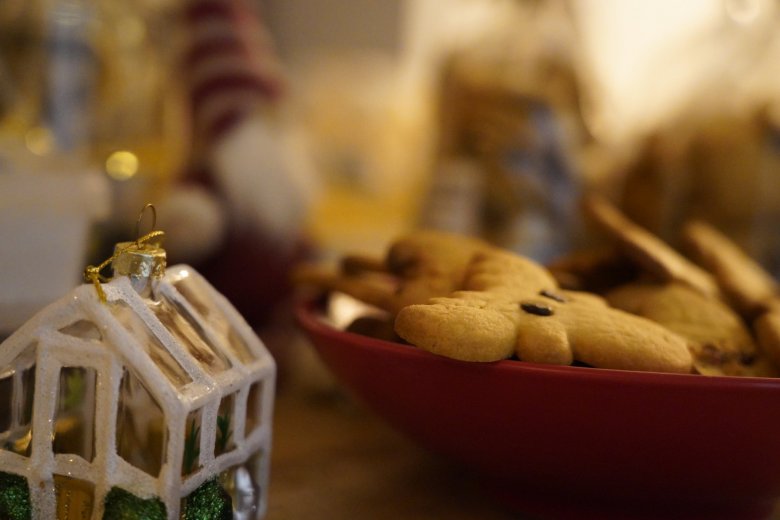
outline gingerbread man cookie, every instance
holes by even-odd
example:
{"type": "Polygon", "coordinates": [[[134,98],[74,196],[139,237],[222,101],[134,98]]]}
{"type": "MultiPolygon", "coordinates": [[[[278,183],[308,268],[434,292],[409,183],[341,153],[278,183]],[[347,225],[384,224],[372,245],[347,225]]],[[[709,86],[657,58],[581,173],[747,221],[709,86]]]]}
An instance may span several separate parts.
{"type": "Polygon", "coordinates": [[[596,367],[632,370],[689,373],[692,368],[692,358],[685,339],[654,322],[610,307],[602,298],[594,294],[561,290],[549,272],[529,259],[506,252],[493,251],[476,254],[466,272],[462,290],[445,297],[432,298],[428,303],[407,306],[398,313],[395,323],[395,331],[408,342],[433,353],[465,361],[495,361],[516,355],[520,360],[565,365],[578,361],[596,367]]]}

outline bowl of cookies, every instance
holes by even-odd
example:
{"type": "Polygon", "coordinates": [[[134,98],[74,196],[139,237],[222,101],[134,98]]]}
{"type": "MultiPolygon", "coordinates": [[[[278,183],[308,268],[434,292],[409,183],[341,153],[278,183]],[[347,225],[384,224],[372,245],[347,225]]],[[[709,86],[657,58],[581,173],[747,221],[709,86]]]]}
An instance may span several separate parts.
{"type": "Polygon", "coordinates": [[[315,296],[302,301],[296,309],[297,322],[332,373],[373,411],[423,446],[478,474],[486,489],[519,512],[542,518],[769,518],[780,493],[780,416],[773,412],[780,401],[780,294],[772,277],[724,235],[704,222],[692,222],[683,229],[685,252],[677,251],[628,219],[604,199],[589,198],[584,205],[588,217],[610,238],[597,249],[580,251],[544,265],[473,238],[428,231],[413,232],[390,245],[383,259],[346,256],[336,269],[300,265],[295,282],[314,289],[315,296]]]}

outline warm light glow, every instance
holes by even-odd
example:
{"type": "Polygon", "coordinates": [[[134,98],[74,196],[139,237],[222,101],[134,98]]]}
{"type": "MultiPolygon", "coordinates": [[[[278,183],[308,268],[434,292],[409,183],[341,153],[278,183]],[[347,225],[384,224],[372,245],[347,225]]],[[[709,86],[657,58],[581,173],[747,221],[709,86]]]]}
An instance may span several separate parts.
{"type": "Polygon", "coordinates": [[[754,22],[772,7],[768,4],[773,0],[726,0],[724,6],[726,13],[730,19],[739,24],[744,25],[748,25],[754,22]]]}
{"type": "Polygon", "coordinates": [[[128,46],[141,45],[146,35],[146,28],[144,22],[141,18],[133,16],[127,16],[119,19],[115,27],[117,40],[122,44],[128,46]]]}
{"type": "Polygon", "coordinates": [[[644,127],[652,126],[687,101],[700,84],[700,79],[718,65],[713,61],[717,56],[713,38],[723,19],[723,8],[721,4],[708,0],[693,0],[685,2],[666,0],[647,2],[640,0],[593,0],[586,3],[572,3],[582,31],[584,56],[590,65],[594,83],[600,87],[596,95],[599,109],[594,122],[608,134],[617,135],[644,127]]]}
{"type": "Polygon", "coordinates": [[[139,162],[137,156],[131,152],[127,151],[115,151],[107,159],[105,165],[106,173],[113,179],[122,181],[127,180],[134,176],[138,172],[139,162]]]}
{"type": "Polygon", "coordinates": [[[54,138],[50,130],[45,127],[35,127],[26,132],[25,137],[25,144],[30,151],[36,155],[42,156],[47,155],[54,150],[55,143],[54,138]]]}

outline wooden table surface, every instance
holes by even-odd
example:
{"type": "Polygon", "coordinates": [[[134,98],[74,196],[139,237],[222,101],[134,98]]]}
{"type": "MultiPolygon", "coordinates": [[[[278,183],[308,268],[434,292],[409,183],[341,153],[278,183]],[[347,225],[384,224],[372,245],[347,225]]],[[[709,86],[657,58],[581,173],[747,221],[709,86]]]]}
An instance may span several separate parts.
{"type": "Polygon", "coordinates": [[[276,396],[267,520],[417,520],[464,520],[469,519],[492,520],[518,519],[483,493],[475,477],[422,449],[394,430],[334,383],[299,385],[280,380],[276,396]]]}

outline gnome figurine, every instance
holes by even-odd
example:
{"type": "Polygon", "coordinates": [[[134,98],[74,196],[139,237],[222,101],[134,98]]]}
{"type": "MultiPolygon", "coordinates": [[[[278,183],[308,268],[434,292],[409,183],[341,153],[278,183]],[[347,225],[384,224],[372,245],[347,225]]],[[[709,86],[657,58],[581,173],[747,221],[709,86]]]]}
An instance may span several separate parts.
{"type": "Polygon", "coordinates": [[[181,62],[189,92],[194,151],[188,169],[159,206],[162,224],[179,240],[167,242],[169,257],[195,265],[239,310],[253,327],[262,327],[282,300],[288,295],[287,268],[304,253],[303,222],[314,195],[313,179],[281,118],[281,112],[286,92],[281,67],[270,37],[258,13],[244,0],[188,0],[182,13],[187,43],[181,62]]]}

